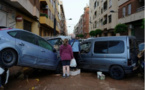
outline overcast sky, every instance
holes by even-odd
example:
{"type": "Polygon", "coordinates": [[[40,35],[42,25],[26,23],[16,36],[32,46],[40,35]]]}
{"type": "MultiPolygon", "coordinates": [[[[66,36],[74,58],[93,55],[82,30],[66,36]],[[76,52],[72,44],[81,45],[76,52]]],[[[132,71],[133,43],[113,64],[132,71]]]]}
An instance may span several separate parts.
{"type": "Polygon", "coordinates": [[[62,0],[65,14],[67,24],[68,34],[69,34],[73,33],[74,27],[78,22],[80,18],[80,17],[84,12],[84,7],[86,7],[86,5],[89,5],[89,0],[62,0]],[[72,20],[67,20],[70,18],[72,18],[72,20]]]}

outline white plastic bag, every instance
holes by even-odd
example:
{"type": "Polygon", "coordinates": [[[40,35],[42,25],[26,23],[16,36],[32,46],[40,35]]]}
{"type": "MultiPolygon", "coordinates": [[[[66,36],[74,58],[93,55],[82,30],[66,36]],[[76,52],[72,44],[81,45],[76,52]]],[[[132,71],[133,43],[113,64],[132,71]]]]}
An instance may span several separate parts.
{"type": "Polygon", "coordinates": [[[76,61],[73,57],[73,59],[71,59],[70,66],[71,67],[76,67],[77,65],[76,61]]]}

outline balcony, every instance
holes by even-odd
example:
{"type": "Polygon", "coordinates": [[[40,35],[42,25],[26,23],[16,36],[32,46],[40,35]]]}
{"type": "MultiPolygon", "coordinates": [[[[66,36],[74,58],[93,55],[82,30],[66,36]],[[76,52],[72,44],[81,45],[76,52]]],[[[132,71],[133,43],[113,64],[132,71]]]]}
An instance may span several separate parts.
{"type": "Polygon", "coordinates": [[[43,24],[47,26],[50,26],[51,22],[50,24],[50,19],[45,16],[40,16],[39,21],[40,19],[40,24],[43,24]]]}
{"type": "Polygon", "coordinates": [[[128,16],[126,16],[122,18],[121,17],[118,21],[118,23],[127,23],[135,21],[140,20],[144,18],[144,10],[137,12],[132,14],[128,16]]]}
{"type": "Polygon", "coordinates": [[[6,0],[4,1],[16,8],[24,12],[25,13],[26,13],[37,18],[39,18],[39,10],[40,12],[39,7],[39,0],[34,0],[36,1],[30,0],[6,0]]]}
{"type": "Polygon", "coordinates": [[[137,8],[137,12],[143,11],[145,8],[145,6],[144,6],[137,8]]]}

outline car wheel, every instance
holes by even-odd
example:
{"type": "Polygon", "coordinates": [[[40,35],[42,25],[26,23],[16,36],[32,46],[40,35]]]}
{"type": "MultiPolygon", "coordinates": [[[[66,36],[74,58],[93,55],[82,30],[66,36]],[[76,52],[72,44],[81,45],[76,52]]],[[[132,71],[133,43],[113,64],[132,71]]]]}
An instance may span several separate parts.
{"type": "Polygon", "coordinates": [[[10,49],[5,49],[1,51],[0,54],[0,62],[2,63],[0,63],[2,67],[3,67],[7,68],[12,66],[16,63],[17,57],[17,56],[14,50],[10,49]]]}
{"type": "Polygon", "coordinates": [[[57,66],[55,73],[58,74],[62,74],[62,65],[60,61],[59,64],[57,66]]]}
{"type": "Polygon", "coordinates": [[[112,66],[110,69],[110,74],[112,78],[119,80],[123,78],[124,78],[125,74],[123,68],[119,66],[112,66]]]}

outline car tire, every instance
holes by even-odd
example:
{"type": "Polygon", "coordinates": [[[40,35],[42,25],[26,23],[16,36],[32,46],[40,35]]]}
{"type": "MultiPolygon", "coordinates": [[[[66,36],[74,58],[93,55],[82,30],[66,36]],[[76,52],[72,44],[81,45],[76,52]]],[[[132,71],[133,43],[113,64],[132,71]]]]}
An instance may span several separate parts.
{"type": "Polygon", "coordinates": [[[0,65],[5,68],[8,68],[16,64],[17,59],[17,55],[15,51],[11,49],[5,49],[1,51],[0,54],[0,65]]]}
{"type": "Polygon", "coordinates": [[[118,66],[112,66],[110,69],[110,76],[115,79],[119,80],[124,78],[125,74],[125,73],[122,67],[118,66]]]}
{"type": "Polygon", "coordinates": [[[61,62],[59,62],[55,71],[56,74],[62,74],[62,66],[61,62]]]}

